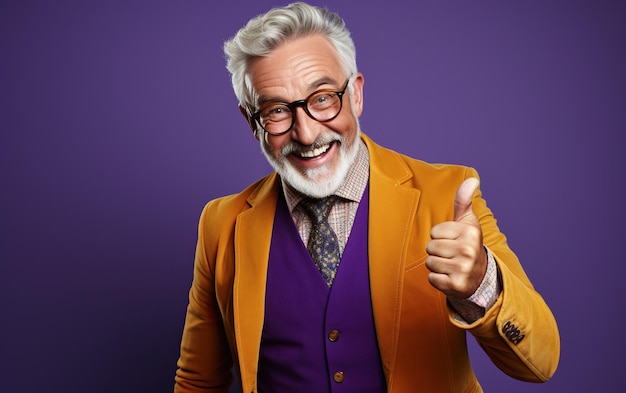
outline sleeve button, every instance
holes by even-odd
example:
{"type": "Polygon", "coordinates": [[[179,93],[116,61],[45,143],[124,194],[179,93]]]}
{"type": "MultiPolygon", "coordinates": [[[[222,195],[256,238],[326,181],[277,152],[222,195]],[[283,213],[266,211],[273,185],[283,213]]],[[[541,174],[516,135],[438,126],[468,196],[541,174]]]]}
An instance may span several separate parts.
{"type": "Polygon", "coordinates": [[[328,334],[328,339],[332,342],[336,342],[339,338],[340,335],[338,331],[336,330],[331,330],[328,334]]]}

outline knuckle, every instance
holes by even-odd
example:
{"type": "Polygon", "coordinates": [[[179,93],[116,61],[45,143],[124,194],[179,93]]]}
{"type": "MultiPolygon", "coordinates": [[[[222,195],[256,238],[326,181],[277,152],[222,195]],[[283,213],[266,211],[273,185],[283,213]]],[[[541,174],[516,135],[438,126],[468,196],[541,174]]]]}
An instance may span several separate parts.
{"type": "Polygon", "coordinates": [[[427,268],[431,271],[433,270],[434,258],[432,256],[428,256],[425,260],[425,264],[427,268]]]}
{"type": "Polygon", "coordinates": [[[476,252],[475,248],[472,244],[466,243],[464,243],[459,246],[459,253],[465,257],[472,259],[476,256],[476,252]]]}
{"type": "Polygon", "coordinates": [[[436,288],[439,289],[439,286],[437,276],[435,273],[431,272],[428,275],[428,280],[431,285],[436,288]]]}

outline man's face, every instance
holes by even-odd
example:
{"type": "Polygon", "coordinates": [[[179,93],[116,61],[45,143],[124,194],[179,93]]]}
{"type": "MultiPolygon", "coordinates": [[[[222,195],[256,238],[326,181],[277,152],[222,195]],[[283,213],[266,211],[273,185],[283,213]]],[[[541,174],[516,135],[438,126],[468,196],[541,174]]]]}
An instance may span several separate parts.
{"type": "MultiPolygon", "coordinates": [[[[359,73],[353,77],[353,94],[344,94],[342,111],[332,121],[320,122],[309,117],[301,106],[294,111],[295,121],[293,127],[287,132],[281,135],[271,135],[261,130],[260,144],[264,153],[275,170],[293,187],[304,194],[318,198],[332,194],[341,185],[356,155],[358,148],[357,140],[359,132],[358,119],[362,111],[362,98],[363,76],[359,73]]],[[[313,92],[322,89],[341,90],[347,79],[333,46],[322,36],[314,35],[293,40],[283,44],[266,57],[255,59],[251,64],[249,70],[254,88],[259,98],[259,105],[271,101],[291,102],[307,98],[313,92]]]]}

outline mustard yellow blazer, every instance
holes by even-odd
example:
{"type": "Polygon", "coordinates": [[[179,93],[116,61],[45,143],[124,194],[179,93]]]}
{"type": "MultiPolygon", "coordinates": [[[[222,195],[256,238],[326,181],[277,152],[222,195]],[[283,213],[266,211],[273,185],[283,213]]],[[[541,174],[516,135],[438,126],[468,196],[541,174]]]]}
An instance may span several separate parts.
{"type": "MultiPolygon", "coordinates": [[[[560,340],[555,319],[543,299],[533,288],[517,258],[509,248],[479,190],[474,195],[473,208],[482,226],[484,242],[494,255],[501,275],[503,290],[497,302],[481,319],[468,326],[455,321],[444,295],[432,287],[427,280],[428,270],[424,264],[429,233],[433,225],[452,219],[454,194],[464,178],[479,177],[474,169],[460,166],[427,164],[378,146],[367,135],[362,135],[370,155],[369,263],[373,309],[378,343],[389,393],[442,392],[482,392],[469,362],[466,341],[466,331],[470,332],[496,365],[507,374],[521,380],[540,382],[548,380],[556,370],[560,353],[560,340]]],[[[244,393],[257,392],[257,368],[264,317],[264,298],[272,227],[280,180],[273,172],[238,194],[217,199],[206,204],[200,219],[194,271],[176,376],[175,392],[227,392],[233,377],[231,371],[234,363],[244,393]]]]}

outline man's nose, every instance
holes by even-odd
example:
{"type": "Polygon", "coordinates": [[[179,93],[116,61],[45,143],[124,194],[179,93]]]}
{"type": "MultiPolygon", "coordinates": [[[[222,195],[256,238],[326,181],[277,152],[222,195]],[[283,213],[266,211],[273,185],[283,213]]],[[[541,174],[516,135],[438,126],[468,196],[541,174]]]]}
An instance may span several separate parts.
{"type": "Polygon", "coordinates": [[[295,117],[293,126],[291,130],[292,134],[292,138],[304,145],[312,145],[318,137],[322,128],[320,123],[308,115],[303,107],[297,107],[293,114],[295,117]]]}

